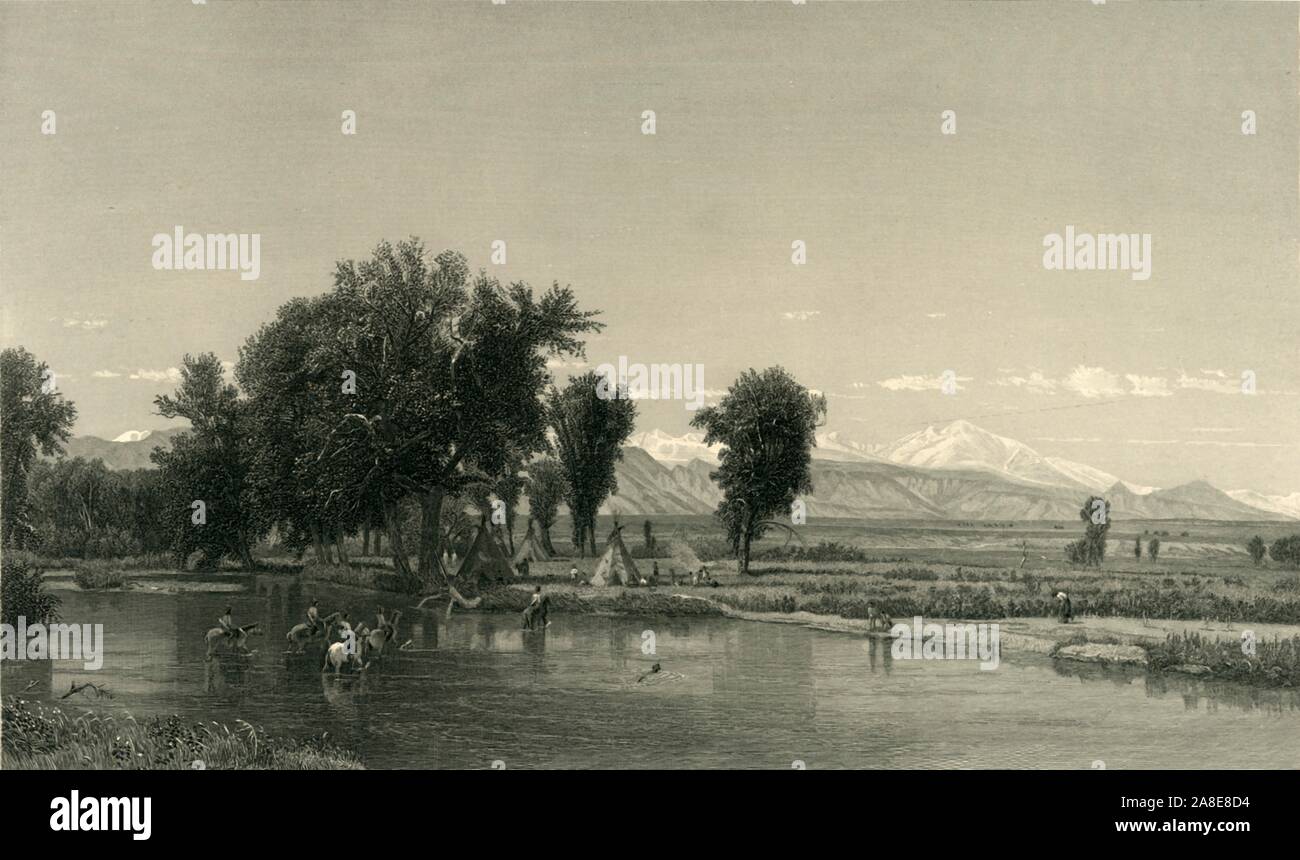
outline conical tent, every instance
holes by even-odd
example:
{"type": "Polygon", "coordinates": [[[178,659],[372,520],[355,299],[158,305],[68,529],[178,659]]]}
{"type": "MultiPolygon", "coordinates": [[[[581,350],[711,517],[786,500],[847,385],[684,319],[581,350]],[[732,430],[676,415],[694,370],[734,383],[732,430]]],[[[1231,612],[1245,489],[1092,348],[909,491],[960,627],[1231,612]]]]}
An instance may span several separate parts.
{"type": "Polygon", "coordinates": [[[597,586],[626,585],[637,585],[640,580],[640,574],[631,555],[621,538],[621,529],[616,528],[610,535],[605,552],[601,559],[591,580],[591,584],[597,586]]]}
{"type": "Polygon", "coordinates": [[[549,561],[552,557],[551,553],[547,551],[538,533],[536,522],[530,518],[526,535],[517,550],[513,558],[513,562],[516,566],[522,561],[534,562],[539,561],[549,561]]]}
{"type": "Polygon", "coordinates": [[[481,525],[474,541],[456,575],[458,581],[466,583],[479,580],[498,581],[509,581],[515,579],[518,575],[499,541],[485,525],[481,525]]]}

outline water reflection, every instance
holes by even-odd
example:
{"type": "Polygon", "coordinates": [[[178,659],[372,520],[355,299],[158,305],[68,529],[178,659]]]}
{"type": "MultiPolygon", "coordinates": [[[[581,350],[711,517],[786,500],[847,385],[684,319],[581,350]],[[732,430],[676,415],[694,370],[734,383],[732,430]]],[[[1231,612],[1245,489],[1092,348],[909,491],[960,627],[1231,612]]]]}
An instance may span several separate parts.
{"type": "Polygon", "coordinates": [[[90,674],[75,663],[5,663],[5,692],[32,685],[27,697],[55,701],[72,681],[92,680],[114,691],[113,700],[67,702],[86,708],[260,725],[273,734],[330,736],[355,748],[369,767],[486,767],[499,758],[510,767],[655,768],[788,767],[797,758],[814,767],[1087,767],[1099,757],[1113,767],[1271,767],[1300,764],[1279,757],[1300,731],[1295,691],[1262,689],[1121,667],[1055,661],[1036,655],[1006,655],[998,671],[982,672],[975,662],[894,660],[888,639],[713,618],[670,619],[552,615],[549,629],[525,632],[516,613],[420,612],[396,595],[368,596],[271,575],[251,578],[248,592],[237,594],[67,594],[65,617],[105,624],[104,669],[90,674]],[[323,674],[321,645],[288,654],[285,633],[318,597],[322,616],[339,609],[372,627],[379,604],[404,612],[396,643],[364,673],[323,674]],[[237,624],[259,623],[248,657],[205,657],[204,635],[228,604],[237,624]]]}

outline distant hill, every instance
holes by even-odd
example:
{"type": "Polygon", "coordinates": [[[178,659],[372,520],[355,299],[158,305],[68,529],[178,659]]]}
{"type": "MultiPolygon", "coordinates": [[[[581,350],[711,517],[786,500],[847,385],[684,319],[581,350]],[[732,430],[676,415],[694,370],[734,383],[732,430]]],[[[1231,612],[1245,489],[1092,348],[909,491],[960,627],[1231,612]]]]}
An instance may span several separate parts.
{"type": "MultiPolygon", "coordinates": [[[[809,516],[835,518],[1026,520],[1074,520],[1089,492],[1108,498],[1116,518],[1252,521],[1300,519],[1300,495],[1271,497],[1245,490],[1226,493],[1201,480],[1166,489],[1137,488],[1090,466],[1040,455],[1024,444],[985,431],[965,420],[929,428],[878,448],[861,447],[831,434],[819,437],[812,465],[814,492],[805,499],[809,516]]],[[[708,475],[715,467],[716,450],[707,448],[698,433],[676,438],[657,430],[635,435],[616,468],[618,491],[602,509],[602,513],[679,515],[712,513],[722,495],[708,475]]],[[[129,431],[114,442],[91,436],[73,437],[66,446],[68,456],[103,460],[110,469],[149,468],[152,449],[168,445],[184,428],[150,432],[129,431]]]]}
{"type": "Polygon", "coordinates": [[[160,446],[170,448],[172,438],[186,431],[185,427],[156,431],[129,431],[118,438],[125,441],[112,441],[93,436],[78,436],[71,438],[64,447],[68,458],[82,457],[88,459],[101,459],[110,470],[145,468],[154,468],[149,456],[155,448],[160,446]]]}
{"type": "MultiPolygon", "coordinates": [[[[810,516],[861,518],[940,518],[996,520],[1074,520],[1090,492],[1109,499],[1114,516],[1147,519],[1199,519],[1245,521],[1300,519],[1300,505],[1288,510],[1289,497],[1266,497],[1241,491],[1228,494],[1201,480],[1168,489],[1137,487],[1091,466],[1041,455],[1023,443],[987,432],[968,421],[956,421],[913,433],[887,445],[867,449],[833,435],[819,436],[812,463],[813,493],[805,499],[810,516]]],[[[704,447],[700,436],[672,437],[657,430],[632,438],[634,442],[646,441],[649,452],[663,455],[662,461],[636,446],[626,446],[624,460],[617,465],[619,491],[603,509],[606,513],[703,513],[712,511],[722,495],[706,476],[715,467],[698,456],[714,460],[717,452],[704,447]],[[693,454],[698,458],[680,462],[676,459],[693,454]]]]}

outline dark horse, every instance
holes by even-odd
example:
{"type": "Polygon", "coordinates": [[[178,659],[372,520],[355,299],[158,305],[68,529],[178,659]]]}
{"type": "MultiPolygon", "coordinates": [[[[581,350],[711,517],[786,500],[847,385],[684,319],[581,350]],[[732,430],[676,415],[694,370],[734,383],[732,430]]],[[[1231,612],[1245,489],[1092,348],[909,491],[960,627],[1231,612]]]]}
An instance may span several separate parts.
{"type": "Polygon", "coordinates": [[[543,630],[547,625],[547,620],[549,604],[549,595],[544,595],[538,603],[531,603],[523,612],[523,629],[533,630],[540,626],[543,630]]]}

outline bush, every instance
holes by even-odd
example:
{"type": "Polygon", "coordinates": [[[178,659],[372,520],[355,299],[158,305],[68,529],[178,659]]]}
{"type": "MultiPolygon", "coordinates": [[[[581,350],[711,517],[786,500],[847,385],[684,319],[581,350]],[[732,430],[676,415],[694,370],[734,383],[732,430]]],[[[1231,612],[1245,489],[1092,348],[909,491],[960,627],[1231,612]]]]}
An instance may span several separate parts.
{"type": "Polygon", "coordinates": [[[0,567],[0,615],[4,623],[16,625],[18,617],[23,616],[28,623],[49,623],[59,618],[60,598],[44,590],[43,571],[29,566],[26,560],[6,557],[0,567]]]}
{"type": "Polygon", "coordinates": [[[83,565],[74,573],[74,580],[77,586],[85,590],[97,590],[122,588],[126,586],[127,580],[124,571],[111,569],[98,565],[83,565]]]}
{"type": "Polygon", "coordinates": [[[1300,567],[1300,535],[1291,535],[1277,540],[1270,546],[1269,553],[1275,562],[1291,567],[1300,567]]]}

